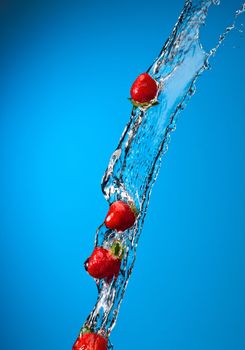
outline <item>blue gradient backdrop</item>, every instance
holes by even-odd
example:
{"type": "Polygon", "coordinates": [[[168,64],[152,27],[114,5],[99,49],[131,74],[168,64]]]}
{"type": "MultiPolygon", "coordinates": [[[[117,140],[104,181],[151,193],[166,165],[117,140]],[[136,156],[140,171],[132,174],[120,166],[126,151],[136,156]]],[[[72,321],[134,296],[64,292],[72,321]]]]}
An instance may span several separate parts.
{"type": "MultiPolygon", "coordinates": [[[[81,326],[94,304],[97,294],[95,285],[83,269],[83,262],[92,250],[95,230],[102,221],[107,210],[107,204],[100,191],[100,180],[131,111],[128,99],[130,85],[137,75],[148,68],[170,33],[183,5],[183,0],[161,1],[108,0],[104,1],[6,0],[1,2],[0,38],[1,42],[0,107],[0,192],[1,286],[0,290],[1,320],[1,350],[69,350],[81,326]]],[[[244,117],[245,41],[242,33],[235,31],[221,48],[212,62],[212,69],[200,78],[195,96],[182,114],[153,192],[144,230],[139,244],[137,261],[120,311],[117,326],[110,337],[118,350],[142,349],[189,350],[245,350],[245,220],[245,160],[244,117]]],[[[206,47],[212,47],[223,28],[231,22],[232,14],[240,5],[240,1],[225,0],[222,6],[212,9],[203,33],[203,41],[206,47]]]]}

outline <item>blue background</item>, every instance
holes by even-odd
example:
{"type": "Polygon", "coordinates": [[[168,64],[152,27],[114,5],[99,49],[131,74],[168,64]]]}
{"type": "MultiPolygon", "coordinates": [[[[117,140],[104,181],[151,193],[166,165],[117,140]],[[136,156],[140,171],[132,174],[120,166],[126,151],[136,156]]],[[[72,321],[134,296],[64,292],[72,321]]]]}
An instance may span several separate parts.
{"type": "MultiPolygon", "coordinates": [[[[0,174],[1,304],[1,350],[63,350],[70,349],[83,322],[93,306],[97,295],[96,287],[81,265],[91,252],[96,228],[103,220],[108,207],[100,191],[100,180],[132,109],[128,101],[130,85],[138,74],[146,70],[157,55],[172,29],[183,6],[183,0],[161,1],[112,0],[102,1],[44,1],[1,1],[1,11],[0,158],[1,170],[0,174]]],[[[198,81],[197,92],[180,118],[154,190],[139,246],[136,264],[120,312],[117,325],[111,337],[116,349],[215,350],[241,350],[245,348],[245,232],[244,212],[245,206],[244,69],[245,43],[243,35],[236,30],[224,43],[212,63],[212,70],[205,73],[198,81]]],[[[203,35],[205,46],[211,48],[216,42],[217,36],[231,20],[234,12],[240,5],[240,1],[225,0],[222,6],[212,8],[203,35]]]]}

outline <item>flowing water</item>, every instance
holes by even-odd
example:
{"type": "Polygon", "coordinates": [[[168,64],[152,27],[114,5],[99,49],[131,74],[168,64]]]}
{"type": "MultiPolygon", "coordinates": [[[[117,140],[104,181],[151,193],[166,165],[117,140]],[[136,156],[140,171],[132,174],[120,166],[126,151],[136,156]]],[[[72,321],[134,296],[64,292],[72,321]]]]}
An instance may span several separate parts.
{"type": "Polygon", "coordinates": [[[125,248],[119,276],[109,283],[105,281],[96,281],[98,288],[98,298],[94,308],[84,324],[94,331],[109,335],[115,324],[120,306],[135,262],[137,245],[143,225],[152,188],[157,177],[163,156],[167,150],[171,132],[175,130],[177,118],[180,111],[184,108],[195,91],[195,83],[197,79],[209,66],[209,58],[213,56],[227,35],[235,26],[238,16],[245,12],[245,4],[236,12],[233,23],[227,27],[220,37],[216,47],[207,53],[203,50],[199,38],[200,27],[204,24],[210,6],[220,4],[217,0],[189,0],[185,2],[184,8],[172,33],[166,42],[158,57],[147,71],[159,84],[160,91],[158,97],[159,104],[150,108],[133,108],[130,119],[122,135],[118,146],[112,156],[102,180],[102,190],[106,199],[110,204],[117,200],[122,200],[133,203],[139,211],[139,215],[133,228],[121,233],[109,230],[102,224],[97,230],[96,234],[95,245],[109,248],[115,239],[119,239],[125,248]]]}

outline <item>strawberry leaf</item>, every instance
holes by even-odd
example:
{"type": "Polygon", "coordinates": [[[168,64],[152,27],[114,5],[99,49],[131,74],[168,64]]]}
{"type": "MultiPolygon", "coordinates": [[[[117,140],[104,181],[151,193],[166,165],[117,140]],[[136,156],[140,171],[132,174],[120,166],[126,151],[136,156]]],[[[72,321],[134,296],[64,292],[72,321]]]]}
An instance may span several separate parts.
{"type": "Polygon", "coordinates": [[[112,254],[116,257],[120,259],[122,259],[124,252],[124,250],[120,241],[116,240],[118,241],[116,241],[112,244],[111,249],[110,248],[112,254]]]}

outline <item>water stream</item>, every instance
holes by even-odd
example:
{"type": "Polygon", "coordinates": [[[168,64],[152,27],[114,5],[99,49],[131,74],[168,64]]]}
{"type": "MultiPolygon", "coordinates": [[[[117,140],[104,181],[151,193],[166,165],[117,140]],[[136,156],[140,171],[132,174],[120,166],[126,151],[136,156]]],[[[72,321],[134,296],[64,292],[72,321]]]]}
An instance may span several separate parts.
{"type": "Polygon", "coordinates": [[[97,230],[95,242],[96,246],[110,247],[114,239],[119,239],[123,244],[125,251],[119,276],[109,283],[105,281],[96,281],[98,288],[98,297],[94,308],[84,324],[96,332],[100,332],[109,335],[115,324],[121,303],[135,262],[137,246],[147,209],[152,188],[159,172],[163,156],[167,151],[171,133],[175,130],[178,116],[195,92],[195,83],[198,78],[209,66],[209,60],[215,53],[230,31],[235,28],[236,20],[245,10],[245,4],[236,13],[232,24],[227,27],[221,35],[216,46],[209,52],[205,52],[199,40],[200,27],[204,24],[210,6],[219,5],[219,1],[205,0],[187,0],[176,24],[157,58],[147,71],[159,84],[160,90],[158,97],[159,104],[148,109],[140,108],[133,108],[130,119],[122,135],[117,148],[112,155],[107,169],[102,180],[102,191],[109,204],[117,200],[123,200],[134,203],[140,213],[133,228],[119,234],[106,228],[103,223],[97,230]]]}

